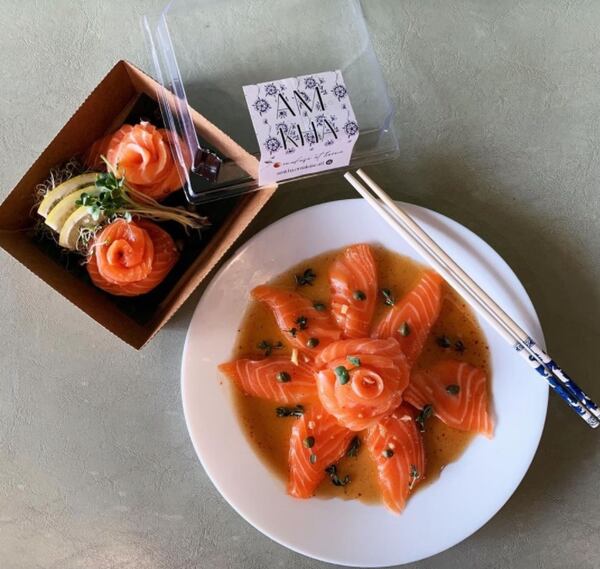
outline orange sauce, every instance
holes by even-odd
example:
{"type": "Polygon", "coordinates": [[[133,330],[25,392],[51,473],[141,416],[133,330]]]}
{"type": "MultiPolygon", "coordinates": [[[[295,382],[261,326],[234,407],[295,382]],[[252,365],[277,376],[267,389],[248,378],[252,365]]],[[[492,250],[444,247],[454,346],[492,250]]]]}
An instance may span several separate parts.
{"type": "MultiPolygon", "coordinates": [[[[427,366],[441,359],[452,357],[482,368],[490,378],[489,348],[471,310],[457,293],[445,284],[444,299],[440,316],[416,365],[427,366]],[[440,336],[446,336],[454,342],[459,340],[466,346],[463,352],[450,348],[441,348],[435,340],[440,336]]],[[[246,396],[234,387],[233,392],[235,408],[249,442],[268,467],[279,477],[287,479],[288,470],[287,461],[289,437],[294,418],[278,418],[275,413],[276,403],[246,396]]],[[[340,476],[350,475],[351,483],[342,487],[335,486],[326,478],[318,489],[316,495],[323,498],[336,497],[372,502],[380,501],[375,467],[365,448],[361,446],[357,457],[344,457],[337,466],[340,476]]],[[[426,423],[425,442],[427,469],[425,480],[418,488],[437,479],[445,466],[459,458],[472,439],[474,435],[451,429],[434,417],[426,423]]],[[[263,354],[257,347],[262,340],[286,343],[269,309],[262,304],[251,301],[240,325],[233,357],[259,356],[263,354]]],[[[424,267],[412,260],[376,245],[373,249],[377,265],[380,288],[389,288],[397,300],[414,287],[422,274],[424,267]]],[[[313,285],[300,287],[301,293],[313,300],[329,304],[328,268],[339,251],[331,251],[303,262],[272,280],[270,284],[291,289],[296,289],[294,276],[311,267],[317,275],[313,285]]],[[[389,308],[381,301],[377,306],[374,322],[389,308]]],[[[287,346],[276,351],[277,354],[290,354],[287,346]]]]}

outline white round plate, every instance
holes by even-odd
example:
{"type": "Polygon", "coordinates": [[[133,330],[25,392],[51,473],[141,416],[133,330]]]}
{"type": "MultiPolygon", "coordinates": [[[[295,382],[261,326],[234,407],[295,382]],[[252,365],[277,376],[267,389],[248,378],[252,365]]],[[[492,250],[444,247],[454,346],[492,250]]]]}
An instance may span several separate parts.
{"type": "MultiPolygon", "coordinates": [[[[374,567],[402,564],[428,557],[459,543],[487,522],[508,500],[524,476],[537,448],[545,420],[548,392],[546,385],[483,320],[479,319],[491,350],[493,403],[497,422],[493,440],[477,437],[458,461],[445,468],[439,480],[414,495],[401,515],[392,515],[382,506],[342,500],[296,500],[286,495],[284,483],[272,475],[247,443],[233,409],[228,383],[220,379],[216,365],[230,359],[238,326],[247,305],[249,290],[305,259],[329,250],[360,242],[379,243],[402,254],[421,260],[413,250],[377,216],[362,199],[326,203],[296,212],[262,230],[242,246],[215,276],[196,308],[187,334],[182,363],[182,393],[185,418],[197,455],[217,489],[240,515],[270,538],[291,549],[316,559],[343,565],[374,567]]],[[[430,210],[407,204],[402,204],[424,229],[526,330],[543,345],[540,323],[525,290],[504,260],[480,238],[456,222],[430,210]]]]}

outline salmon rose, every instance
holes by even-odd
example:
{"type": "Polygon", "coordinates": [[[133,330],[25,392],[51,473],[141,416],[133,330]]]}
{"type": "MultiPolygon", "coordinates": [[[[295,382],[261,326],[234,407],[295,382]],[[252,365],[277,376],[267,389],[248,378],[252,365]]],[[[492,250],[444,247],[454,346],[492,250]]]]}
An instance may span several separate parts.
{"type": "Polygon", "coordinates": [[[340,424],[353,431],[363,430],[375,422],[393,412],[402,403],[402,393],[408,384],[410,368],[396,339],[390,338],[385,340],[367,339],[343,340],[331,344],[319,355],[318,362],[325,366],[317,373],[317,386],[319,397],[324,408],[335,417],[340,424]]]}
{"type": "Polygon", "coordinates": [[[105,227],[95,239],[87,265],[88,272],[93,283],[98,287],[111,294],[121,296],[136,296],[147,293],[161,283],[176,263],[179,256],[173,240],[169,234],[157,225],[147,220],[128,222],[122,219],[118,219],[105,227]]]}
{"type": "MultiPolygon", "coordinates": [[[[173,154],[171,147],[171,139],[176,135],[165,129],[158,129],[149,122],[143,121],[136,125],[125,124],[116,132],[97,141],[89,150],[86,157],[86,164],[93,169],[103,165],[101,157],[105,156],[108,162],[117,168],[118,175],[126,177],[128,186],[156,200],[160,200],[182,187],[185,173],[173,154]]],[[[192,162],[187,155],[184,159],[188,169],[192,162]]]]}

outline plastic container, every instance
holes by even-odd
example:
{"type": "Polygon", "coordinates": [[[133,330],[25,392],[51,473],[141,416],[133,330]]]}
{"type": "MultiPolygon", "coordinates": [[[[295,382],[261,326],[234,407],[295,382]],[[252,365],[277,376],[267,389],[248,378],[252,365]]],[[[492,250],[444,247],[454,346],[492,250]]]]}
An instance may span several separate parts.
{"type": "MultiPolygon", "coordinates": [[[[158,96],[165,124],[180,135],[175,150],[179,160],[187,166],[185,156],[194,157],[184,187],[188,201],[201,203],[259,190],[258,176],[249,175],[232,160],[219,155],[195,132],[189,106],[195,109],[226,133],[252,155],[260,159],[260,150],[243,92],[243,86],[336,70],[341,70],[360,129],[349,167],[357,167],[393,157],[399,149],[393,126],[393,109],[372,44],[359,0],[257,0],[242,2],[238,0],[173,0],[160,13],[143,16],[143,26],[156,78],[164,88],[158,96]]],[[[307,176],[296,176],[287,182],[307,176]]]]}

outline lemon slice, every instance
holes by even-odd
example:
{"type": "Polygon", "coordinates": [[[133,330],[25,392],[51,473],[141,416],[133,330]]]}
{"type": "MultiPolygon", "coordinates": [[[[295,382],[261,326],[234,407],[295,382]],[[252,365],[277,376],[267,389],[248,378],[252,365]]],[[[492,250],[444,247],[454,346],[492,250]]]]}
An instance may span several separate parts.
{"type": "Polygon", "coordinates": [[[46,195],[38,207],[38,213],[45,218],[49,215],[50,211],[67,195],[85,186],[94,185],[96,181],[98,173],[96,172],[92,172],[73,177],[61,184],[60,184],[46,195]]]}
{"type": "Polygon", "coordinates": [[[86,206],[80,206],[71,213],[64,223],[60,231],[59,238],[59,245],[70,250],[76,250],[79,238],[81,229],[86,228],[92,228],[97,226],[103,216],[97,220],[94,220],[89,210],[86,206]]]}
{"type": "Polygon", "coordinates": [[[54,230],[60,233],[61,230],[67,219],[74,211],[80,207],[76,202],[81,198],[82,194],[86,193],[90,195],[95,195],[100,191],[94,186],[88,186],[75,191],[62,198],[51,210],[46,219],[45,223],[54,230]]]}

